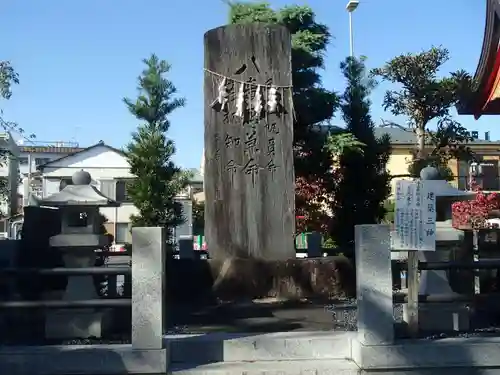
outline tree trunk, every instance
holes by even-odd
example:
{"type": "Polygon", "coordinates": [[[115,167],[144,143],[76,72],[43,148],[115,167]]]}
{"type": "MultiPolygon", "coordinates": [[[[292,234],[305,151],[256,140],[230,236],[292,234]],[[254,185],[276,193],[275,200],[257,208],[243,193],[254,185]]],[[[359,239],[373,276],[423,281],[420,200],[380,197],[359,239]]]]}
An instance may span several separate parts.
{"type": "Polygon", "coordinates": [[[416,129],[417,143],[417,158],[420,159],[424,159],[426,155],[425,150],[425,124],[424,126],[418,125],[416,129]]]}
{"type": "Polygon", "coordinates": [[[211,258],[226,260],[234,258],[257,258],[269,260],[283,260],[296,257],[293,237],[295,228],[293,148],[293,118],[291,64],[291,38],[287,28],[277,25],[248,24],[223,26],[209,31],[204,36],[205,53],[204,106],[205,130],[205,233],[211,258]],[[268,101],[273,95],[273,86],[277,88],[278,102],[278,114],[268,108],[268,101]],[[237,110],[241,98],[240,90],[243,85],[244,110],[241,114],[237,110]],[[262,98],[262,111],[257,111],[255,98],[260,94],[262,98]],[[224,98],[227,93],[228,102],[217,100],[224,98]]]}

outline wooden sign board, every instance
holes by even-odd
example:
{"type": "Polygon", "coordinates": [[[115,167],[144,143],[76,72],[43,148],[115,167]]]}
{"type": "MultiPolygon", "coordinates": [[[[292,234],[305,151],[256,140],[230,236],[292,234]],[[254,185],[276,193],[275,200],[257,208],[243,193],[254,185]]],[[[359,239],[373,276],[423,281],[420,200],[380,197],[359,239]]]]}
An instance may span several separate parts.
{"type": "Polygon", "coordinates": [[[435,193],[422,181],[419,180],[415,181],[401,180],[396,182],[395,219],[395,229],[391,234],[391,248],[398,251],[435,251],[436,247],[436,200],[435,193]]]}

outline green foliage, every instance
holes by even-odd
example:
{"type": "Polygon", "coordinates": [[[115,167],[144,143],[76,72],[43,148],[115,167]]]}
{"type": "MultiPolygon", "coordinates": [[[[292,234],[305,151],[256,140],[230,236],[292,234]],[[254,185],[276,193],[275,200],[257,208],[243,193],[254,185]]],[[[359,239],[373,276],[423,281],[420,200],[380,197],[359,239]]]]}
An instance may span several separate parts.
{"type": "Polygon", "coordinates": [[[389,224],[394,223],[395,213],[395,202],[392,200],[386,200],[384,203],[384,209],[386,212],[383,221],[384,223],[389,224]]]}
{"type": "Polygon", "coordinates": [[[447,159],[443,159],[438,155],[427,155],[422,158],[417,158],[417,150],[411,150],[412,159],[408,161],[408,172],[411,177],[415,178],[419,178],[421,170],[428,166],[432,166],[438,169],[441,178],[448,181],[452,181],[455,177],[452,170],[448,166],[447,159]]]}
{"type": "Polygon", "coordinates": [[[350,133],[343,132],[339,134],[331,133],[327,136],[327,141],[325,146],[332,156],[335,159],[348,152],[355,152],[363,154],[364,150],[363,149],[366,145],[358,140],[354,135],[350,133]]]}
{"type": "Polygon", "coordinates": [[[335,185],[334,202],[332,208],[334,220],[330,235],[335,239],[336,243],[341,249],[352,250],[354,245],[354,226],[360,224],[375,224],[380,222],[385,215],[384,202],[390,194],[390,176],[385,168],[391,153],[390,140],[388,136],[378,139],[373,132],[375,126],[370,114],[371,103],[369,96],[375,83],[366,73],[364,59],[357,59],[349,57],[341,65],[341,69],[347,82],[347,86],[341,100],[342,117],[346,124],[347,130],[358,140],[364,144],[362,153],[351,150],[346,152],[340,156],[336,170],[338,181],[335,185]]]}
{"type": "Polygon", "coordinates": [[[335,249],[337,246],[333,238],[329,237],[328,238],[324,238],[323,241],[322,248],[327,249],[335,249]]]}
{"type": "MultiPolygon", "coordinates": [[[[8,61],[0,61],[0,98],[7,100],[11,98],[13,85],[19,84],[19,75],[8,61]]],[[[7,178],[0,178],[0,200],[6,201],[10,195],[10,187],[7,178]]],[[[3,112],[0,107],[0,127],[7,131],[16,130],[23,130],[18,128],[16,123],[5,121],[3,117],[3,112]]],[[[11,154],[9,150],[2,149],[0,152],[0,166],[5,166],[7,159],[11,154]]],[[[0,216],[5,215],[5,213],[0,213],[0,216]]]]}
{"type": "Polygon", "coordinates": [[[132,140],[127,146],[125,152],[131,167],[131,173],[137,176],[127,187],[129,196],[140,213],[136,216],[131,217],[132,225],[148,227],[156,226],[165,227],[170,233],[173,228],[183,222],[182,206],[173,199],[181,190],[187,186],[189,175],[176,166],[171,159],[175,152],[174,142],[166,137],[170,124],[168,117],[174,110],[184,105],[184,99],[175,97],[177,91],[173,83],[165,77],[170,70],[170,65],[152,54],[148,59],[143,60],[146,67],[138,78],[138,87],[139,95],[135,101],[125,98],[124,101],[129,110],[141,123],[136,131],[132,135],[132,140]]]}
{"type": "Polygon", "coordinates": [[[193,228],[193,234],[196,235],[204,235],[204,230],[205,222],[204,213],[205,207],[204,202],[199,202],[195,200],[194,199],[192,208],[193,228]]]}
{"type": "Polygon", "coordinates": [[[276,23],[286,26],[292,35],[292,70],[294,107],[296,115],[294,124],[295,174],[297,178],[297,184],[314,185],[315,189],[297,188],[296,207],[297,213],[307,217],[301,223],[308,228],[318,228],[324,221],[324,215],[321,211],[322,203],[331,192],[332,180],[331,172],[333,160],[330,153],[344,151],[353,139],[346,136],[318,131],[333,115],[339,104],[339,99],[337,94],[322,87],[319,69],[324,68],[324,57],[330,38],[330,34],[326,25],[316,22],[313,10],[308,6],[288,6],[275,10],[266,2],[239,2],[230,2],[229,22],[239,24],[255,22],[276,23]],[[301,197],[302,193],[309,194],[301,197]]]}
{"type": "Polygon", "coordinates": [[[429,50],[414,54],[409,53],[398,56],[387,62],[383,67],[372,70],[372,74],[381,78],[386,81],[399,85],[399,89],[391,89],[386,92],[383,103],[384,109],[397,116],[402,115],[408,117],[408,123],[412,128],[417,136],[417,147],[416,158],[425,159],[427,152],[426,142],[432,142],[436,151],[446,153],[447,157],[455,157],[459,155],[470,154],[470,150],[463,144],[470,140],[467,134],[467,130],[458,122],[451,118],[450,111],[462,98],[470,94],[473,89],[474,83],[472,78],[469,74],[462,70],[450,73],[449,76],[441,77],[439,72],[442,67],[449,59],[449,51],[441,47],[433,47],[429,50]],[[429,133],[426,128],[431,120],[438,120],[437,132],[429,133]]]}
{"type": "Polygon", "coordinates": [[[11,87],[15,84],[19,84],[19,77],[12,66],[9,61],[0,61],[0,97],[4,99],[10,99],[12,92],[11,87]]]}

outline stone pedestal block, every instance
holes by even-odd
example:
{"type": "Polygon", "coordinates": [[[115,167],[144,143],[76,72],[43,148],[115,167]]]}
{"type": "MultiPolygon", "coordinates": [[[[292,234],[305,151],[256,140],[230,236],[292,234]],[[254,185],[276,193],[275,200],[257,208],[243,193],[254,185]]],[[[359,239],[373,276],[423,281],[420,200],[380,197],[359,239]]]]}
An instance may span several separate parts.
{"type": "MultiPolygon", "coordinates": [[[[105,311],[93,309],[55,309],[47,311],[46,315],[45,332],[45,337],[55,339],[86,338],[93,337],[100,338],[109,325],[108,321],[109,311],[105,311]]],[[[87,300],[98,299],[93,280],[92,275],[84,275],[80,276],[69,276],[66,289],[63,293],[62,300],[69,301],[87,300]]],[[[89,267],[94,265],[95,259],[95,255],[93,250],[71,249],[73,250],[66,250],[63,256],[66,267],[75,268],[89,267]]]]}
{"type": "Polygon", "coordinates": [[[179,249],[179,258],[182,259],[194,259],[195,255],[193,247],[193,236],[191,235],[182,235],[180,236],[179,237],[178,243],[179,249]]]}
{"type": "Polygon", "coordinates": [[[307,254],[309,258],[321,257],[323,256],[322,245],[322,237],[321,233],[317,232],[312,232],[307,235],[307,254]]]}
{"type": "Polygon", "coordinates": [[[357,302],[358,331],[357,335],[359,342],[365,345],[384,345],[393,342],[394,334],[392,279],[389,225],[355,225],[355,240],[357,283],[357,302]]]}

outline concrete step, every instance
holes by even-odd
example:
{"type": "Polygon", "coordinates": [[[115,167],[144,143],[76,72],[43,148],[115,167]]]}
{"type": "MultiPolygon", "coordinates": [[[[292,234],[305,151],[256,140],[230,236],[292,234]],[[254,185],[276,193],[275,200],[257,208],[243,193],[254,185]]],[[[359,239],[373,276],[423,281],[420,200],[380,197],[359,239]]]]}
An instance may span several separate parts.
{"type": "Polygon", "coordinates": [[[217,362],[233,362],[291,360],[307,360],[311,359],[324,360],[343,360],[352,358],[351,348],[354,337],[354,332],[300,332],[257,334],[241,334],[213,333],[198,335],[169,335],[164,338],[169,346],[171,363],[190,363],[203,364],[217,362]]]}
{"type": "Polygon", "coordinates": [[[360,370],[354,363],[344,360],[309,360],[305,361],[266,361],[244,362],[218,363],[201,365],[199,366],[186,364],[182,366],[172,367],[170,370],[173,375],[270,375],[351,375],[356,375],[360,374],[360,370]]]}

